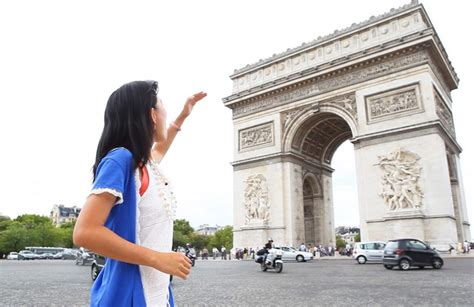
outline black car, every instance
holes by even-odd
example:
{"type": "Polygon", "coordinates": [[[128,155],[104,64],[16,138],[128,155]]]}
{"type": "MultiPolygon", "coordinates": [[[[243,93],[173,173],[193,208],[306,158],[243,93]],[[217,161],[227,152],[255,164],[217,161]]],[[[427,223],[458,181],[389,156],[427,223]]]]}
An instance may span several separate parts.
{"type": "Polygon", "coordinates": [[[95,280],[104,266],[105,264],[105,257],[102,256],[94,253],[93,256],[93,258],[91,270],[91,276],[92,280],[95,280]]]}
{"type": "Polygon", "coordinates": [[[390,240],[385,247],[383,257],[383,264],[386,269],[391,269],[396,266],[405,271],[411,267],[416,266],[422,269],[426,266],[431,266],[436,269],[441,269],[444,263],[438,252],[427,244],[417,239],[400,239],[396,240],[390,240]]]}

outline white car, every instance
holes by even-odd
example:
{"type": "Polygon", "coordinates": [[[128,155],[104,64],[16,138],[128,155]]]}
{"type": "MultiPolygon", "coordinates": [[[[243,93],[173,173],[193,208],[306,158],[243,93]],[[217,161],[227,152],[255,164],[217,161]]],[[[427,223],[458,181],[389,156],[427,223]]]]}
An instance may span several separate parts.
{"type": "Polygon", "coordinates": [[[18,253],[16,252],[10,252],[7,256],[7,260],[18,260],[18,253]]]}
{"type": "Polygon", "coordinates": [[[369,242],[364,242],[356,243],[352,254],[352,258],[356,260],[360,264],[365,264],[367,261],[372,262],[382,262],[383,253],[386,243],[379,241],[373,241],[369,242]]]}
{"type": "Polygon", "coordinates": [[[288,261],[295,260],[299,262],[307,261],[309,260],[313,260],[314,257],[312,253],[307,252],[299,251],[292,247],[280,246],[282,247],[274,247],[275,249],[279,249],[283,251],[282,261],[288,261]]]}
{"type": "Polygon", "coordinates": [[[29,250],[23,250],[18,253],[18,259],[21,260],[32,260],[37,259],[37,255],[29,250]]]}

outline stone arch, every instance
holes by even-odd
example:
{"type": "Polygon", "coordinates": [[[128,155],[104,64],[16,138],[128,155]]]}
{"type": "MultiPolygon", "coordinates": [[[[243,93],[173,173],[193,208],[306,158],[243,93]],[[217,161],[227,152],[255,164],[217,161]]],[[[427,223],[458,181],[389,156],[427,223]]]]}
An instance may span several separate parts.
{"type": "Polygon", "coordinates": [[[285,125],[282,142],[282,148],[284,152],[291,152],[293,142],[299,131],[301,132],[302,126],[306,123],[316,120],[323,114],[332,114],[341,118],[348,125],[352,137],[356,137],[358,133],[357,121],[354,115],[351,114],[346,110],[336,105],[333,106],[329,105],[321,105],[317,104],[312,104],[299,112],[285,125]]]}
{"type": "Polygon", "coordinates": [[[303,176],[303,205],[304,239],[305,243],[312,246],[322,243],[323,234],[324,230],[322,218],[324,215],[324,205],[321,185],[316,175],[312,173],[308,173],[303,176]]]}
{"type": "Polygon", "coordinates": [[[231,78],[234,83],[233,94],[223,99],[225,105],[233,110],[235,147],[234,156],[234,247],[257,246],[270,236],[277,242],[297,246],[305,236],[304,221],[304,200],[315,196],[316,181],[319,185],[319,198],[315,198],[313,217],[321,212],[321,244],[335,245],[335,236],[332,191],[332,157],[339,145],[349,138],[354,145],[361,234],[362,240],[388,240],[392,238],[408,236],[425,240],[441,250],[458,241],[470,239],[466,205],[459,166],[461,148],[457,143],[452,117],[450,92],[457,88],[459,80],[424,8],[415,1],[409,5],[314,41],[235,71],[231,78]],[[265,177],[271,216],[266,223],[245,220],[245,192],[249,184],[245,179],[260,174],[265,177]],[[313,182],[307,173],[313,174],[317,180],[313,182]],[[405,206],[392,206],[395,202],[405,206]],[[319,205],[326,209],[317,211],[319,205]]]}

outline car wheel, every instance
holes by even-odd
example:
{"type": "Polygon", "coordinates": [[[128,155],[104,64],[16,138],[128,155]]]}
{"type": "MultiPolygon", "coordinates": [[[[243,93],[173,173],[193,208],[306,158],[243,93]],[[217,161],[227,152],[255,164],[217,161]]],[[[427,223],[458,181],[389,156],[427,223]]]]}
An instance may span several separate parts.
{"type": "Polygon", "coordinates": [[[443,265],[444,264],[442,259],[438,257],[435,257],[432,261],[432,267],[435,269],[441,269],[443,265]]]}
{"type": "Polygon", "coordinates": [[[359,264],[365,264],[367,260],[364,256],[360,256],[356,258],[358,259],[357,260],[359,264]]]}
{"type": "Polygon", "coordinates": [[[399,263],[399,266],[401,270],[405,271],[409,269],[411,265],[409,260],[407,259],[401,259],[399,263]]]}
{"type": "Polygon", "coordinates": [[[299,262],[303,262],[304,261],[304,257],[302,255],[298,255],[296,258],[296,261],[299,262]]]}
{"type": "Polygon", "coordinates": [[[391,265],[385,265],[383,266],[387,269],[391,269],[394,267],[391,265]]]}
{"type": "Polygon", "coordinates": [[[97,277],[99,273],[97,266],[94,263],[91,268],[91,277],[94,282],[97,277]]]}

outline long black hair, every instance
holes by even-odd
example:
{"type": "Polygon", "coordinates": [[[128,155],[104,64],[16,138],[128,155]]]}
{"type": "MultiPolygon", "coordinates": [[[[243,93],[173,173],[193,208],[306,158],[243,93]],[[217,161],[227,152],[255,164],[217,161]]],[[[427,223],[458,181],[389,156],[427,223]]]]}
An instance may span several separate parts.
{"type": "Polygon", "coordinates": [[[125,84],[111,94],[107,103],[104,116],[104,128],[97,149],[95,163],[93,167],[93,174],[95,179],[97,167],[104,156],[111,150],[118,147],[123,147],[127,149],[132,153],[135,167],[145,164],[149,160],[154,139],[154,123],[150,114],[150,108],[156,108],[158,88],[158,83],[155,81],[136,81],[125,84]]]}

